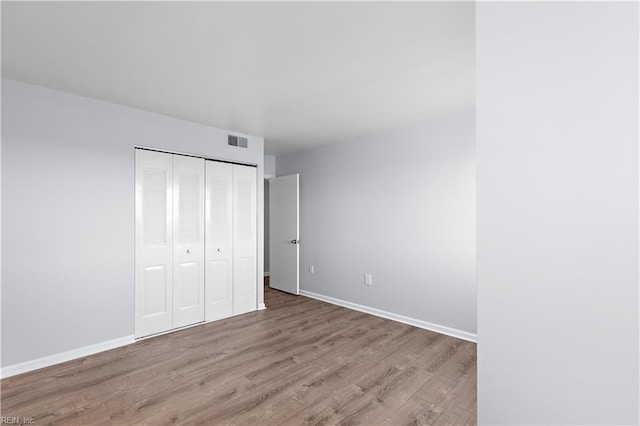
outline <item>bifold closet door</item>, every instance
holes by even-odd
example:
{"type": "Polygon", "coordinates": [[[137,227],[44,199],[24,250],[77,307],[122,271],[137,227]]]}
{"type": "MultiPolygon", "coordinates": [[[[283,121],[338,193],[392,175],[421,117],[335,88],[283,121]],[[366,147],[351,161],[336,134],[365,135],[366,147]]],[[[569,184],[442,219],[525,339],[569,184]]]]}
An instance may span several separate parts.
{"type": "Polygon", "coordinates": [[[205,294],[206,302],[205,317],[207,321],[215,320],[231,316],[233,312],[233,170],[233,164],[212,161],[206,161],[206,201],[205,205],[206,229],[206,249],[205,294]]]}
{"type": "Polygon", "coordinates": [[[206,160],[206,283],[205,287],[206,307],[206,320],[210,321],[256,310],[257,305],[257,284],[256,280],[257,266],[257,197],[256,168],[252,167],[206,160]]]}
{"type": "Polygon", "coordinates": [[[151,151],[135,150],[136,167],[135,202],[136,230],[135,235],[135,336],[140,337],[168,330],[173,328],[173,267],[172,254],[173,250],[172,199],[173,167],[171,155],[151,151]]]}
{"type": "Polygon", "coordinates": [[[204,321],[205,317],[204,288],[205,271],[204,266],[205,244],[204,226],[205,164],[204,159],[177,155],[172,155],[173,159],[173,310],[173,329],[204,321]]]}
{"type": "Polygon", "coordinates": [[[233,259],[233,314],[235,315],[256,310],[257,305],[257,182],[257,171],[255,167],[237,165],[233,165],[233,246],[234,250],[233,259]]]}
{"type": "Polygon", "coordinates": [[[255,310],[257,306],[257,175],[255,167],[237,165],[191,157],[136,149],[136,211],[135,309],[136,315],[135,334],[138,338],[205,321],[215,320],[255,310]]]}
{"type": "Polygon", "coordinates": [[[142,337],[204,321],[204,159],[136,149],[136,178],[135,211],[136,218],[135,255],[135,337],[142,337]]]}

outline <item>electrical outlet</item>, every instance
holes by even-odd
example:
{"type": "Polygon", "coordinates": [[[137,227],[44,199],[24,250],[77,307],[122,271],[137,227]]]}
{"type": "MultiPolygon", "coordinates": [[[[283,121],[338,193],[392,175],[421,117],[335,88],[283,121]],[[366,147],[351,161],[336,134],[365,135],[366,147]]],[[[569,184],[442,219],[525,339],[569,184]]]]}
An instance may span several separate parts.
{"type": "Polygon", "coordinates": [[[309,272],[310,274],[314,274],[315,272],[315,270],[314,265],[309,265],[309,272]]]}
{"type": "Polygon", "coordinates": [[[372,285],[372,275],[366,272],[364,280],[364,284],[370,286],[372,285]]]}

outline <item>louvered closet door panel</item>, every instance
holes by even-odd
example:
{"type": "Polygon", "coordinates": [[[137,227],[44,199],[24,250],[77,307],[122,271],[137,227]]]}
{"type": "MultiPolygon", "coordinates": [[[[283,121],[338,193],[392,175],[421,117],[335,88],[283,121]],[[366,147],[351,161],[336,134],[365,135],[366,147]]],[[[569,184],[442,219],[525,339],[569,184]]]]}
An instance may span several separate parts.
{"type": "Polygon", "coordinates": [[[205,163],[203,159],[177,155],[173,155],[173,278],[173,327],[176,328],[204,321],[205,304],[204,299],[204,192],[205,185],[204,176],[204,169],[205,163]]]}
{"type": "Polygon", "coordinates": [[[234,274],[234,286],[233,315],[254,311],[257,307],[257,284],[256,280],[257,266],[257,172],[255,167],[233,165],[233,205],[234,240],[233,238],[234,254],[233,270],[234,274]]]}
{"type": "Polygon", "coordinates": [[[172,155],[142,150],[135,150],[135,215],[136,219],[135,238],[135,336],[141,337],[172,329],[173,294],[172,289],[173,276],[172,253],[173,244],[172,233],[172,155]]]}
{"type": "Polygon", "coordinates": [[[232,215],[233,203],[233,165],[214,161],[206,161],[206,199],[205,203],[206,231],[206,252],[205,295],[206,305],[205,314],[207,322],[231,316],[233,312],[233,219],[232,215]]]}

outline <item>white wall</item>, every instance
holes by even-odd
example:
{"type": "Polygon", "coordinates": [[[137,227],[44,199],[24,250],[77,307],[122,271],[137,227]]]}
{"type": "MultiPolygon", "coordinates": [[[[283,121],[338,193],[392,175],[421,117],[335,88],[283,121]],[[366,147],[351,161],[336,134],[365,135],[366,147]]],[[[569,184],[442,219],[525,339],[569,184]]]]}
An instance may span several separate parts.
{"type": "Polygon", "coordinates": [[[264,175],[265,179],[271,178],[276,176],[276,157],[274,156],[265,155],[264,158],[264,175]]]}
{"type": "MultiPolygon", "coordinates": [[[[265,179],[264,182],[264,224],[265,222],[264,231],[264,249],[264,273],[270,272],[269,266],[270,266],[269,238],[270,233],[269,232],[269,181],[265,179]]],[[[273,172],[273,176],[275,176],[275,169],[273,172]]]]}
{"type": "Polygon", "coordinates": [[[478,291],[478,410],[479,424],[639,424],[639,360],[638,139],[638,3],[588,2],[478,2],[477,13],[478,291]]]}
{"type": "Polygon", "coordinates": [[[264,185],[264,221],[265,225],[264,230],[264,272],[267,273],[270,271],[269,262],[270,260],[269,245],[269,185],[267,179],[271,178],[276,176],[276,157],[274,156],[264,155],[264,176],[265,180],[264,185]]]}
{"type": "Polygon", "coordinates": [[[300,173],[300,240],[301,289],[323,295],[450,328],[476,336],[475,253],[475,184],[474,113],[470,112],[351,141],[277,157],[277,176],[300,173]],[[364,273],[373,274],[373,286],[364,286],[364,273]],[[308,273],[310,264],[315,265],[315,274],[308,273]]]}
{"type": "MultiPolygon", "coordinates": [[[[258,179],[263,180],[263,138],[250,137],[248,150],[226,145],[226,131],[60,92],[2,79],[2,243],[5,248],[2,253],[2,363],[3,367],[130,335],[134,333],[134,146],[138,145],[258,165],[258,179]]],[[[259,242],[258,271],[262,272],[262,185],[259,185],[258,218],[259,242]]],[[[262,303],[262,288],[260,284],[258,302],[262,303]]]]}

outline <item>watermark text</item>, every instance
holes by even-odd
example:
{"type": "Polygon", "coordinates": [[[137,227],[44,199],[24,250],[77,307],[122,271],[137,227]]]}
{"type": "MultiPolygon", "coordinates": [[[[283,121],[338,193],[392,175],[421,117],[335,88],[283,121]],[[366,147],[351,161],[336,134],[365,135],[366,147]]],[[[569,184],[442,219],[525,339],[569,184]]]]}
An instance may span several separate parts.
{"type": "Polygon", "coordinates": [[[34,418],[30,417],[19,417],[5,416],[1,416],[0,419],[0,424],[5,425],[5,424],[20,425],[28,425],[35,424],[34,418]]]}

